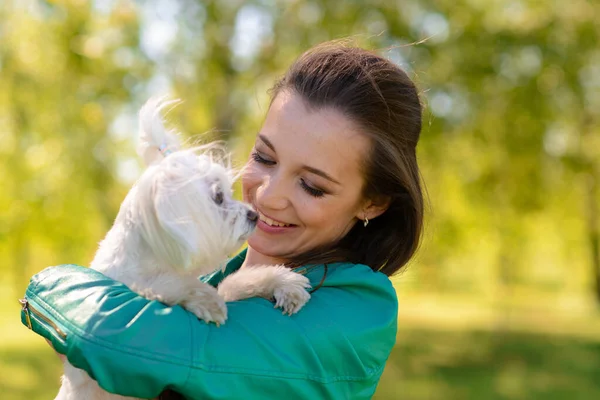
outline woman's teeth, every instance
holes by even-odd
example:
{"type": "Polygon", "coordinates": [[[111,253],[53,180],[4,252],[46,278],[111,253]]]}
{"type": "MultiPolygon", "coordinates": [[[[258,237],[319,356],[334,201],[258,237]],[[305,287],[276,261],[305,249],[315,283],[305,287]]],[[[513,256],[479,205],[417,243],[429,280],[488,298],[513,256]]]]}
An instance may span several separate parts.
{"type": "Polygon", "coordinates": [[[287,224],[286,224],[275,221],[265,216],[261,213],[259,211],[259,216],[260,220],[271,226],[282,227],[287,227],[291,225],[287,224]]]}

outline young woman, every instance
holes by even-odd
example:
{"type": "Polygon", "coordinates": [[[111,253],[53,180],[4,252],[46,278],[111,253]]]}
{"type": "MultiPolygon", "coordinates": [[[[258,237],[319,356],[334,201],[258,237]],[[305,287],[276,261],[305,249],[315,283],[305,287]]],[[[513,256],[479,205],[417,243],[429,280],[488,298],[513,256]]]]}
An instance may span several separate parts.
{"type": "Polygon", "coordinates": [[[402,70],[386,59],[365,50],[329,43],[315,47],[300,57],[272,90],[272,101],[243,175],[243,197],[260,214],[257,229],[248,242],[248,248],[229,262],[225,271],[203,278],[213,286],[235,270],[258,264],[285,264],[308,276],[314,289],[311,300],[297,315],[285,316],[266,299],[255,298],[228,304],[228,321],[220,327],[202,322],[181,308],[170,308],[147,300],[93,270],[72,266],[49,268],[33,278],[26,294],[45,306],[49,322],[47,328],[35,326],[36,331],[51,341],[58,353],[66,354],[70,363],[88,372],[105,390],[127,396],[153,398],[169,388],[189,399],[287,398],[292,399],[371,399],[396,339],[398,299],[388,277],[405,265],[417,248],[422,228],[423,200],[415,151],[421,128],[421,106],[416,87],[402,70]]]}

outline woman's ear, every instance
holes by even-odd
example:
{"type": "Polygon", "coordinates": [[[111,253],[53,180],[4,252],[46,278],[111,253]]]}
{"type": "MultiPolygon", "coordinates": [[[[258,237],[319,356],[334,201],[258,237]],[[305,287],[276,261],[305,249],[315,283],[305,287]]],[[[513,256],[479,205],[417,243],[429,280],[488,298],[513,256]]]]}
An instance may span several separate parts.
{"type": "Polygon", "coordinates": [[[364,205],[361,210],[357,216],[359,219],[364,220],[365,218],[372,219],[377,217],[385,212],[388,208],[391,202],[391,198],[387,196],[380,196],[373,199],[367,199],[364,203],[364,205]]]}

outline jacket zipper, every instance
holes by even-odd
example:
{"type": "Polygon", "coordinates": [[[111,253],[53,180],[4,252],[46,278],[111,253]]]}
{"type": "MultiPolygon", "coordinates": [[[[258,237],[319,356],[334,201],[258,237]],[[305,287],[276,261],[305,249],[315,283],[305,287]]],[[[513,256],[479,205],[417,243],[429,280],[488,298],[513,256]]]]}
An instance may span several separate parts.
{"type": "Polygon", "coordinates": [[[27,298],[18,299],[22,306],[22,310],[25,312],[25,316],[28,328],[32,331],[31,314],[34,314],[37,318],[42,320],[48,325],[53,328],[54,331],[64,340],[66,340],[67,335],[52,321],[35,308],[28,302],[27,298]]]}

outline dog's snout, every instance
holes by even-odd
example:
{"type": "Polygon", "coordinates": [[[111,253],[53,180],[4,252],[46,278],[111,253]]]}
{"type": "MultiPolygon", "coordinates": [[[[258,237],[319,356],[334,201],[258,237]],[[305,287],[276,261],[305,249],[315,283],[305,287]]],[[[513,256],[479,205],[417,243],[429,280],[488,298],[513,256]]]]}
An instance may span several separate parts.
{"type": "Polygon", "coordinates": [[[248,210],[247,213],[247,219],[251,221],[252,222],[256,222],[258,219],[258,214],[254,211],[252,210],[248,210]]]}

